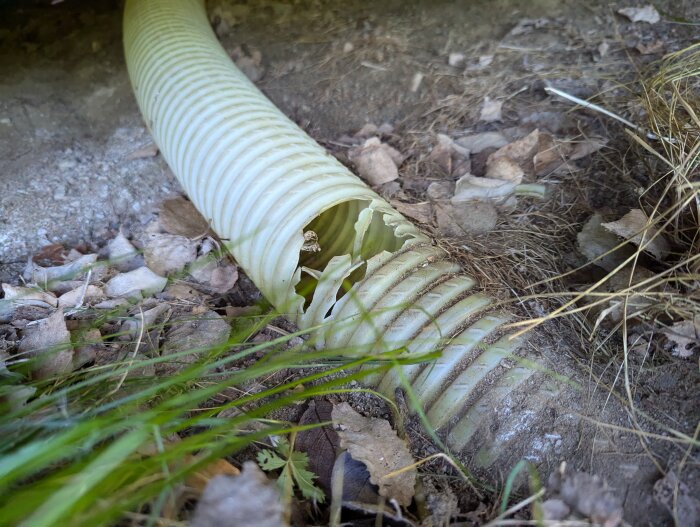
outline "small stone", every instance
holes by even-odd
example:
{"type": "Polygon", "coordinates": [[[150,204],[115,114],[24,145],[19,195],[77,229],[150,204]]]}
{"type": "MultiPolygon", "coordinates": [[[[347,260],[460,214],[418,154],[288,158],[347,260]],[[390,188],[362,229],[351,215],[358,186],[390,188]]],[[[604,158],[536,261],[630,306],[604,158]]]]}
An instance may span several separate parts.
{"type": "Polygon", "coordinates": [[[453,67],[459,67],[464,65],[465,61],[465,54],[458,52],[454,52],[449,54],[448,59],[448,64],[453,67]]]}

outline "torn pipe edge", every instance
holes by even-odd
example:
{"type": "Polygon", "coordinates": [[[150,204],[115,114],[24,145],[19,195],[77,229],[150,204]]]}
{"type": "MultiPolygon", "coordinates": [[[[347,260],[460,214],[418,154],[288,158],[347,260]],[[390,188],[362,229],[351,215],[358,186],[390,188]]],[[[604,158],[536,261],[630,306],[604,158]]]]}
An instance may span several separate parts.
{"type": "MultiPolygon", "coordinates": [[[[566,359],[542,347],[526,346],[503,331],[511,315],[496,308],[494,299],[475,290],[476,284],[448,255],[277,109],[234,65],[213,34],[201,0],[127,0],[124,17],[124,40],[128,71],[139,106],[158,148],[189,197],[265,297],[304,330],[320,325],[316,345],[358,355],[405,348],[407,354],[417,355],[440,350],[437,361],[402,367],[401,373],[410,382],[432,426],[443,434],[449,447],[461,453],[471,466],[494,472],[508,471],[523,457],[547,471],[575,455],[588,460],[580,432],[580,410],[595,401],[593,412],[601,411],[603,398],[588,398],[550,374],[542,364],[568,364],[566,359]]],[[[390,395],[403,382],[396,368],[368,378],[367,383],[390,395]]],[[[564,375],[575,374],[573,368],[563,367],[564,375]]]]}

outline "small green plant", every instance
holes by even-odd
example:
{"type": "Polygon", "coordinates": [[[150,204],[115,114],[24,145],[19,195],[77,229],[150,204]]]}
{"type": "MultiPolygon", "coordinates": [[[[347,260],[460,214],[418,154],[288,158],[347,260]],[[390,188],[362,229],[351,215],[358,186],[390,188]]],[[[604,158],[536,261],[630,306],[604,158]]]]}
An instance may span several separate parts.
{"type": "Polygon", "coordinates": [[[285,436],[279,439],[274,449],[265,449],[258,453],[257,460],[260,467],[267,472],[282,469],[277,479],[277,483],[285,501],[290,501],[295,484],[304,497],[318,503],[323,503],[325,499],[324,492],[313,483],[317,476],[308,469],[309,458],[307,454],[293,450],[293,441],[296,433],[292,433],[292,444],[285,436]]]}

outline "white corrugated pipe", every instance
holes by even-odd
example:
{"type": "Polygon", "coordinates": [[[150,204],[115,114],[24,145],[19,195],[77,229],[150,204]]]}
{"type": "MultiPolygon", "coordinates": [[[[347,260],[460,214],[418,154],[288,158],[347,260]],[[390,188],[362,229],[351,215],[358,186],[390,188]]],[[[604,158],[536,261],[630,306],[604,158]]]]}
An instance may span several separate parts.
{"type": "MultiPolygon", "coordinates": [[[[542,352],[507,337],[501,329],[509,316],[492,308],[492,299],[475,291],[474,280],[460,273],[460,268],[424,235],[285,116],[236,68],[213,34],[201,0],[127,0],[124,23],[124,42],[129,73],[139,106],[160,151],[198,210],[204,215],[255,284],[280,312],[287,313],[302,329],[324,324],[318,345],[365,354],[407,346],[409,353],[420,354],[440,349],[441,357],[436,362],[403,368],[435,429],[443,433],[450,447],[465,454],[471,466],[508,471],[521,457],[551,468],[580,448],[581,437],[570,433],[580,422],[572,412],[557,406],[559,396],[569,405],[577,404],[573,391],[543,373],[552,363],[537,366],[542,352]]],[[[397,370],[370,381],[390,395],[399,383],[397,370]]]]}

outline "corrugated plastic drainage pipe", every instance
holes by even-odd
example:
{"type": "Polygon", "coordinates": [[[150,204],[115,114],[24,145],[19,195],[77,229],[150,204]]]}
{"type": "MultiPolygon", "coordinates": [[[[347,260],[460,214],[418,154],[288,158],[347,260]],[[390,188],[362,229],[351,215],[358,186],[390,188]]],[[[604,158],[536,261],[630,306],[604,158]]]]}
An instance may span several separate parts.
{"type": "MultiPolygon", "coordinates": [[[[477,466],[489,467],[500,457],[510,460],[529,455],[536,462],[548,449],[545,439],[533,438],[528,451],[511,452],[545,403],[557,394],[559,389],[531,367],[519,341],[504,335],[501,328],[509,316],[492,308],[492,299],[476,291],[474,280],[460,273],[460,268],[423,234],[288,119],[234,66],[211,30],[201,0],[127,0],[124,23],[124,39],[128,69],[137,100],[149,128],[164,157],[193,202],[227,244],[234,257],[265,296],[304,329],[324,323],[319,345],[369,354],[406,346],[409,354],[421,354],[439,349],[442,355],[436,362],[405,367],[403,371],[423,404],[432,425],[444,433],[451,448],[470,451],[477,466]],[[525,403],[516,395],[526,383],[530,384],[525,403]]],[[[370,381],[389,394],[400,384],[396,370],[370,381]]]]}

